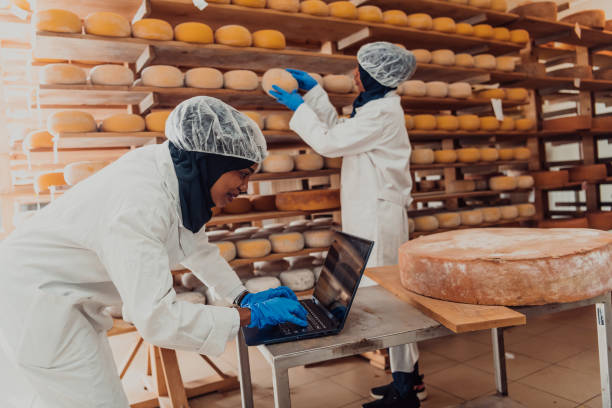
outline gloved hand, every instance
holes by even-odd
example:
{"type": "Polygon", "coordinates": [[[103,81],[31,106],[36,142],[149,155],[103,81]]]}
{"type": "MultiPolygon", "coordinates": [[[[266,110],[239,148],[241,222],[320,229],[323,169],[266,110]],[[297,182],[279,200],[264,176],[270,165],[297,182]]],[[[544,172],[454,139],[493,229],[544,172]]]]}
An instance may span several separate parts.
{"type": "Polygon", "coordinates": [[[240,303],[240,307],[250,308],[254,304],[260,303],[267,300],[274,298],[286,298],[294,300],[297,300],[297,297],[293,291],[289,288],[285,286],[280,286],[280,287],[269,289],[261,292],[255,293],[249,293],[244,296],[240,303]]]}
{"type": "Polygon", "coordinates": [[[298,83],[299,88],[308,91],[315,87],[319,83],[310,75],[304,71],[293,69],[285,69],[294,77],[298,83]]]}
{"type": "Polygon", "coordinates": [[[289,93],[283,89],[276,85],[273,85],[273,89],[269,93],[280,103],[288,107],[290,110],[295,111],[304,101],[301,95],[295,89],[293,92],[289,93]]]}
{"type": "Polygon", "coordinates": [[[295,324],[303,327],[307,326],[306,316],[308,312],[302,307],[298,301],[292,299],[276,297],[260,303],[253,304],[250,308],[251,312],[251,322],[248,326],[250,329],[255,327],[260,329],[272,325],[276,325],[287,322],[295,324]]]}

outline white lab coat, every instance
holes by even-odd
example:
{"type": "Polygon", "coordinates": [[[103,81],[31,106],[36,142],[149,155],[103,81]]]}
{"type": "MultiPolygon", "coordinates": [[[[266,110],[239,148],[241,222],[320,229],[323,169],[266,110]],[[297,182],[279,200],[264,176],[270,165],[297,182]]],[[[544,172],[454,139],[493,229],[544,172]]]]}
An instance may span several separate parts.
{"type": "Polygon", "coordinates": [[[229,300],[235,298],[244,288],[237,276],[221,256],[217,247],[209,243],[204,228],[196,235],[182,226],[177,181],[167,143],[134,150],[73,188],[25,223],[0,244],[0,264],[2,268],[0,293],[0,353],[3,349],[13,363],[12,367],[0,366],[0,379],[7,376],[15,381],[25,379],[32,388],[28,394],[15,396],[21,407],[34,399],[40,407],[127,407],[127,401],[122,389],[105,334],[112,325],[112,319],[102,311],[106,306],[123,303],[124,317],[135,324],[145,341],[158,346],[212,355],[221,355],[227,342],[235,337],[239,328],[239,315],[236,309],[177,302],[169,267],[180,263],[191,270],[204,283],[229,300]]]}
{"type": "MultiPolygon", "coordinates": [[[[341,173],[341,198],[343,230],[348,233],[375,241],[374,247],[368,263],[370,267],[398,264],[398,248],[409,239],[407,208],[411,202],[412,181],[409,170],[411,150],[400,98],[393,90],[382,98],[371,101],[358,108],[354,117],[345,120],[339,119],[337,112],[322,87],[317,85],[304,95],[305,102],[295,111],[289,126],[315,151],[326,157],[343,157],[341,173]]],[[[391,363],[393,371],[411,372],[419,356],[415,344],[391,349],[391,363]]]]}

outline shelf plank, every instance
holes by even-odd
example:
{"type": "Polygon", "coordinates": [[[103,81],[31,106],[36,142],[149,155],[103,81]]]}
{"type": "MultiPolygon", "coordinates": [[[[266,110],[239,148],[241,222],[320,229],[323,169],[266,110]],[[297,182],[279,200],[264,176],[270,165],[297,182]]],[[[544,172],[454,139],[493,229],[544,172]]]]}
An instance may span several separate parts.
{"type": "Polygon", "coordinates": [[[462,225],[455,228],[446,228],[438,229],[434,231],[426,232],[415,232],[411,235],[410,239],[419,238],[417,237],[428,235],[444,232],[461,229],[478,228],[482,228],[497,227],[512,224],[537,220],[537,217],[519,217],[514,219],[506,220],[501,220],[496,222],[488,223],[483,223],[478,225],[472,226],[464,226],[462,225]]]}
{"type": "Polygon", "coordinates": [[[321,169],[323,170],[309,171],[295,171],[283,173],[259,173],[255,174],[250,177],[250,181],[266,181],[275,180],[298,179],[303,179],[317,177],[322,177],[329,176],[335,174],[340,174],[340,169],[321,169]]]}
{"type": "Polygon", "coordinates": [[[430,193],[432,192],[424,193],[416,193],[412,194],[413,201],[416,202],[439,201],[443,201],[448,199],[459,198],[480,197],[489,196],[493,196],[501,194],[509,193],[528,192],[533,190],[531,189],[514,189],[516,190],[504,191],[495,191],[489,190],[477,191],[461,193],[448,193],[440,192],[430,193]]]}
{"type": "Polygon", "coordinates": [[[498,161],[467,163],[436,163],[425,165],[411,164],[410,167],[411,170],[417,170],[440,169],[449,168],[472,167],[479,167],[483,166],[488,167],[494,166],[513,165],[525,165],[529,163],[528,159],[523,161],[516,160],[510,161],[498,161]]]}
{"type": "Polygon", "coordinates": [[[307,248],[297,252],[287,253],[273,253],[264,257],[258,258],[240,259],[236,259],[228,263],[233,267],[251,264],[256,262],[277,260],[289,257],[308,255],[314,253],[326,252],[330,248],[326,247],[323,248],[307,248]]]}
{"type": "Polygon", "coordinates": [[[224,214],[213,217],[206,225],[210,226],[215,225],[219,225],[264,220],[269,219],[284,218],[317,214],[330,213],[340,211],[340,207],[335,209],[311,211],[274,211],[254,212],[242,214],[230,215],[224,214]]]}
{"type": "MultiPolygon", "coordinates": [[[[124,148],[134,146],[140,147],[149,144],[155,144],[158,138],[165,138],[164,133],[152,132],[136,132],[122,133],[108,132],[89,132],[85,133],[61,133],[58,142],[58,150],[63,151],[89,149],[124,148]]],[[[53,149],[33,149],[31,152],[53,151],[53,149]]]]}
{"type": "Polygon", "coordinates": [[[58,9],[69,10],[82,18],[94,12],[105,11],[117,13],[125,17],[126,19],[131,20],[142,4],[142,0],[126,0],[102,2],[95,0],[80,0],[76,2],[72,0],[36,0],[36,6],[37,10],[58,9]]]}
{"type": "Polygon", "coordinates": [[[580,38],[576,33],[574,24],[534,17],[522,17],[508,25],[512,29],[524,29],[528,31],[532,39],[536,40],[536,44],[539,43],[556,41],[563,43],[589,47],[609,46],[612,41],[612,32],[608,31],[595,29],[585,26],[581,26],[580,38]]]}

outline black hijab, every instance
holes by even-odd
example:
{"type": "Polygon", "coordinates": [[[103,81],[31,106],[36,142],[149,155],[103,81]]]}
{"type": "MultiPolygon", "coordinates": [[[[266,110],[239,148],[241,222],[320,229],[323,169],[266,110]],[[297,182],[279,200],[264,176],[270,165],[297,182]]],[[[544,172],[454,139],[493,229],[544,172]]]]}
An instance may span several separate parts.
{"type": "Polygon", "coordinates": [[[178,182],[178,186],[183,226],[196,234],[212,216],[212,209],[215,205],[211,196],[210,189],[219,178],[226,172],[245,169],[256,163],[246,159],[207,153],[182,150],[169,141],[169,148],[178,182]]]}
{"type": "Polygon", "coordinates": [[[365,91],[360,93],[353,103],[353,110],[350,117],[354,117],[356,113],[356,109],[373,100],[382,98],[389,92],[396,89],[382,85],[377,81],[366,71],[359,64],[358,67],[361,81],[365,91]]]}

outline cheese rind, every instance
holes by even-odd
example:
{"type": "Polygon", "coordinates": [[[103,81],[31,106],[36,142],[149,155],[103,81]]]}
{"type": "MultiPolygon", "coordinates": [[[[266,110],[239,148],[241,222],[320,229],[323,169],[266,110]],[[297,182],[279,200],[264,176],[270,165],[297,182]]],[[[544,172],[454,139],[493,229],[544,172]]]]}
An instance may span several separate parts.
{"type": "Polygon", "coordinates": [[[253,46],[255,47],[271,49],[285,49],[286,43],[285,36],[280,31],[276,30],[266,29],[268,30],[261,30],[257,31],[252,34],[253,38],[253,46]]]}
{"type": "Polygon", "coordinates": [[[50,9],[36,12],[33,17],[33,22],[37,31],[44,31],[64,33],[81,33],[82,29],[81,19],[75,14],[67,10],[55,9],[50,9]]]}
{"type": "Polygon", "coordinates": [[[223,74],[224,78],[224,85],[226,89],[243,90],[245,91],[250,90],[256,90],[259,86],[259,80],[256,73],[252,71],[246,70],[231,70],[233,71],[228,71],[223,74]]]}
{"type": "Polygon", "coordinates": [[[85,18],[84,25],[85,31],[87,34],[113,37],[129,37],[131,34],[131,27],[129,22],[126,18],[119,14],[111,12],[97,12],[90,14],[85,18]]]}
{"type": "Polygon", "coordinates": [[[40,84],[47,84],[72,85],[81,84],[86,84],[87,80],[87,75],[83,69],[75,65],[71,64],[60,63],[58,64],[49,64],[43,67],[40,73],[40,84]]]}
{"type": "Polygon", "coordinates": [[[358,15],[358,19],[362,21],[375,22],[383,22],[383,15],[382,11],[379,7],[371,5],[366,5],[357,8],[358,15]]]}
{"type": "Polygon", "coordinates": [[[431,149],[414,149],[411,153],[410,163],[415,164],[430,164],[434,162],[434,151],[431,149]]]}
{"type": "Polygon", "coordinates": [[[237,253],[239,258],[247,259],[256,258],[260,258],[266,256],[271,253],[272,247],[271,242],[267,239],[250,239],[246,240],[241,240],[236,242],[236,247],[237,253]]]}
{"type": "Polygon", "coordinates": [[[332,189],[328,190],[310,190],[302,191],[277,193],[276,198],[276,207],[282,211],[310,211],[334,209],[340,207],[340,195],[338,189],[332,189]]]}
{"type": "Polygon", "coordinates": [[[388,10],[383,12],[383,22],[386,24],[401,26],[405,26],[409,25],[408,17],[404,11],[398,10],[388,10]]]}
{"type": "Polygon", "coordinates": [[[324,2],[320,0],[305,0],[300,3],[300,12],[307,14],[325,17],[329,15],[329,9],[328,5],[324,2]]]}
{"type": "Polygon", "coordinates": [[[262,87],[267,94],[270,95],[270,91],[273,90],[272,86],[275,85],[290,93],[293,91],[298,89],[298,83],[294,77],[290,73],[284,69],[280,68],[271,68],[265,72],[262,78],[262,87]]]}
{"type": "Polygon", "coordinates": [[[444,49],[434,50],[431,54],[432,56],[432,63],[434,64],[446,66],[451,66],[455,65],[456,58],[455,54],[452,50],[444,49]]]}
{"type": "Polygon", "coordinates": [[[174,27],[174,36],[176,41],[181,41],[191,43],[209,44],[214,42],[214,36],[213,31],[208,25],[198,22],[185,22],[174,27]]]}
{"type": "Polygon", "coordinates": [[[476,210],[464,211],[460,212],[461,222],[462,225],[473,226],[481,224],[483,221],[483,212],[479,209],[474,209],[476,210]]]}
{"type": "Polygon", "coordinates": [[[358,19],[358,14],[357,9],[355,5],[349,1],[336,1],[328,4],[331,16],[333,17],[345,19],[358,19]]]}
{"type": "Polygon", "coordinates": [[[219,28],[215,31],[215,42],[220,44],[238,47],[250,47],[253,41],[252,36],[249,30],[243,26],[237,25],[227,25],[219,28]]]}
{"type": "Polygon", "coordinates": [[[323,86],[326,91],[332,93],[339,93],[344,94],[349,93],[353,90],[354,80],[350,77],[346,75],[338,75],[330,74],[323,77],[323,86]]]}
{"type": "Polygon", "coordinates": [[[277,253],[289,253],[301,251],[304,247],[305,244],[304,237],[301,233],[297,232],[291,232],[289,233],[271,234],[269,237],[272,247],[272,252],[277,253]]]}
{"type": "Polygon", "coordinates": [[[279,273],[279,278],[282,284],[283,285],[296,292],[305,291],[313,288],[315,284],[315,277],[312,271],[308,269],[296,269],[294,270],[287,271],[279,273]]]}
{"type": "Polygon", "coordinates": [[[455,150],[451,149],[444,149],[442,150],[438,150],[434,151],[434,159],[436,163],[452,163],[456,162],[457,158],[457,154],[455,150]]]}
{"type": "Polygon", "coordinates": [[[506,191],[513,190],[517,188],[517,181],[516,177],[508,176],[498,176],[492,177],[489,181],[490,189],[494,191],[506,191]]]}
{"type": "Polygon", "coordinates": [[[328,247],[332,244],[334,237],[334,231],[330,229],[317,229],[313,230],[308,230],[303,233],[304,238],[306,247],[313,248],[319,248],[328,247]]]}
{"type": "Polygon", "coordinates": [[[177,67],[166,65],[155,65],[153,66],[149,66],[144,69],[141,74],[141,78],[144,86],[159,87],[182,87],[184,84],[184,75],[177,67]]]}
{"type": "Polygon", "coordinates": [[[267,0],[267,7],[271,9],[287,12],[294,13],[298,12],[300,8],[300,0],[267,0]]]}
{"type": "Polygon", "coordinates": [[[294,157],[295,168],[300,171],[314,171],[322,169],[324,165],[324,161],[323,157],[315,153],[304,153],[306,154],[301,154],[294,157]]]}
{"type": "Polygon", "coordinates": [[[431,30],[433,27],[433,22],[432,18],[428,14],[422,13],[416,13],[408,15],[408,25],[413,28],[424,30],[431,30]]]}
{"type": "Polygon", "coordinates": [[[106,132],[143,132],[145,129],[145,120],[141,116],[134,114],[117,114],[103,120],[101,127],[101,131],[106,132]]]}
{"type": "Polygon", "coordinates": [[[96,122],[91,114],[87,112],[77,111],[59,111],[61,112],[56,112],[49,116],[47,120],[47,129],[52,135],[56,136],[63,132],[71,133],[90,132],[95,132],[97,128],[96,122]]]}
{"type": "Polygon", "coordinates": [[[447,213],[443,213],[435,214],[439,224],[439,228],[453,228],[458,227],[461,223],[461,217],[459,213],[453,212],[449,212],[447,213]]]}
{"type": "Polygon", "coordinates": [[[131,86],[134,81],[134,72],[129,68],[121,65],[111,64],[105,64],[96,66],[89,71],[89,76],[90,82],[94,85],[125,86],[131,86]]]}
{"type": "Polygon", "coordinates": [[[132,35],[137,38],[164,41],[171,41],[174,37],[174,31],[171,25],[167,22],[163,20],[150,18],[145,18],[132,23],[132,35]]]}
{"type": "Polygon", "coordinates": [[[170,110],[166,110],[162,111],[158,111],[150,113],[145,117],[145,125],[147,130],[153,132],[165,132],[165,124],[167,119],[171,112],[170,110]]]}
{"type": "Polygon", "coordinates": [[[266,173],[278,173],[289,172],[294,169],[295,163],[293,159],[290,155],[284,154],[271,154],[265,158],[262,164],[262,171],[266,173]]]}
{"type": "Polygon", "coordinates": [[[439,224],[438,219],[434,216],[422,216],[416,217],[414,219],[415,226],[415,230],[419,232],[427,232],[434,231],[439,228],[439,224]]]}
{"type": "Polygon", "coordinates": [[[200,68],[194,68],[187,71],[184,78],[185,86],[194,88],[209,89],[223,89],[224,81],[223,73],[217,69],[202,67],[200,68]]]}
{"type": "Polygon", "coordinates": [[[480,152],[478,148],[462,148],[456,150],[459,162],[468,163],[476,162],[480,160],[480,152]]]}

